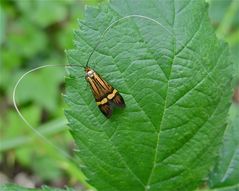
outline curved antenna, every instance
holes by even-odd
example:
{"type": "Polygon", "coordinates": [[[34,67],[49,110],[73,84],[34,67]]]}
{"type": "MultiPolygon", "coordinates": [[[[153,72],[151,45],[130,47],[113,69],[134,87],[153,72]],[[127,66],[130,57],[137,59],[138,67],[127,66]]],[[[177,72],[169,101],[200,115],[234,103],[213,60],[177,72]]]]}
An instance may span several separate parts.
{"type": "Polygon", "coordinates": [[[70,67],[74,66],[82,68],[86,68],[85,67],[80,65],[74,64],[69,64],[65,65],[57,65],[59,66],[70,67]]]}
{"type": "MultiPolygon", "coordinates": [[[[89,56],[85,67],[84,67],[80,65],[72,64],[74,65],[46,65],[35,68],[28,71],[21,76],[18,80],[14,87],[12,96],[14,107],[20,117],[29,128],[37,135],[43,139],[50,145],[56,149],[61,153],[67,158],[71,160],[72,160],[72,157],[64,151],[55,145],[50,141],[43,135],[38,131],[30,125],[30,124],[24,117],[19,110],[17,105],[16,102],[16,90],[18,86],[25,76],[29,74],[30,73],[43,68],[50,67],[55,67],[59,66],[64,67],[62,66],[68,67],[75,66],[83,68],[87,67],[89,63],[90,59],[97,48],[100,45],[101,41],[106,34],[109,30],[111,28],[116,24],[121,21],[132,17],[136,17],[145,19],[153,22],[159,25],[166,31],[171,35],[174,36],[172,32],[170,31],[158,21],[152,18],[146,16],[140,15],[135,15],[128,15],[117,20],[113,22],[105,29],[100,38],[98,42],[94,48],[89,56]]],[[[205,67],[202,65],[205,70],[209,76],[211,76],[210,75],[205,67]]],[[[180,45],[185,46],[179,41],[178,41],[180,45]]],[[[214,79],[213,77],[212,80],[216,83],[217,83],[214,79]]]]}
{"type": "Polygon", "coordinates": [[[65,65],[48,65],[40,66],[36,68],[30,70],[23,74],[18,80],[14,87],[12,96],[14,108],[15,108],[17,112],[20,117],[29,128],[37,135],[41,138],[54,148],[58,150],[64,156],[69,159],[72,159],[72,157],[64,151],[58,147],[50,141],[47,138],[34,128],[33,127],[24,117],[20,111],[17,105],[16,100],[16,92],[17,88],[20,83],[28,74],[40,69],[48,67],[54,67],[63,66],[68,67],[75,66],[83,68],[87,67],[89,63],[90,59],[97,48],[100,45],[101,41],[109,30],[120,21],[125,20],[129,18],[135,17],[145,19],[153,22],[159,25],[170,34],[173,36],[173,33],[170,31],[164,26],[161,23],[154,19],[146,16],[134,14],[135,15],[128,15],[121,18],[113,22],[105,29],[100,38],[98,42],[94,48],[89,56],[85,67],[84,67],[80,65],[73,64],[65,65]]]}
{"type": "MultiPolygon", "coordinates": [[[[152,18],[146,16],[134,14],[130,15],[128,15],[121,18],[111,23],[104,31],[100,37],[99,41],[98,42],[95,46],[88,58],[86,65],[86,67],[88,66],[90,59],[98,46],[100,45],[101,41],[106,34],[109,30],[111,28],[116,24],[121,21],[132,17],[140,18],[148,20],[153,22],[159,25],[173,37],[175,38],[173,33],[169,30],[163,25],[158,21],[152,18]]],[[[220,87],[220,86],[210,74],[205,66],[199,62],[199,63],[203,68],[209,77],[220,87]]],[[[183,48],[181,50],[186,47],[181,41],[177,41],[183,48]]],[[[199,58],[196,59],[199,60],[199,58]]]]}
{"type": "Polygon", "coordinates": [[[67,67],[76,66],[81,68],[85,68],[85,67],[80,65],[74,64],[68,64],[66,65],[56,65],[59,66],[63,66],[67,67]]]}
{"type": "Polygon", "coordinates": [[[87,61],[86,66],[86,68],[89,64],[90,59],[98,46],[100,45],[101,41],[106,34],[109,30],[111,28],[116,24],[121,21],[132,17],[142,18],[153,22],[159,25],[171,35],[173,36],[173,33],[170,31],[163,25],[158,21],[152,18],[146,16],[134,14],[132,15],[128,15],[121,18],[113,22],[105,29],[100,38],[98,42],[94,48],[89,56],[87,61]]]}
{"type": "Polygon", "coordinates": [[[13,104],[15,109],[20,117],[29,128],[38,136],[45,141],[54,148],[59,151],[62,155],[71,160],[72,160],[72,157],[67,153],[63,150],[58,147],[50,141],[36,129],[27,121],[20,111],[17,105],[16,100],[16,92],[17,88],[20,83],[28,74],[40,69],[48,67],[66,66],[64,65],[58,65],[54,64],[56,65],[46,65],[35,68],[28,71],[23,74],[18,80],[14,87],[12,95],[13,104]]]}

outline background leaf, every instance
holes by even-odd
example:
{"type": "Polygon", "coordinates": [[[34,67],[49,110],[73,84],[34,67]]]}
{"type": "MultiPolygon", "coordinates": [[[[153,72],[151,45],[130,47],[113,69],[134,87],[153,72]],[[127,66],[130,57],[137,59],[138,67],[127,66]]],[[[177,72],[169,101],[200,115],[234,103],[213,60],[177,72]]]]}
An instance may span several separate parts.
{"type": "Polygon", "coordinates": [[[221,190],[219,189],[228,190],[234,190],[239,189],[239,138],[238,140],[239,134],[239,109],[238,105],[234,104],[231,108],[229,113],[230,115],[230,119],[228,127],[225,132],[224,141],[224,143],[220,151],[219,159],[215,168],[212,172],[209,180],[210,186],[211,188],[221,190]]]}
{"type": "Polygon", "coordinates": [[[69,188],[64,189],[52,188],[45,186],[44,186],[40,189],[25,188],[18,185],[11,184],[7,184],[5,185],[0,185],[0,187],[1,191],[7,191],[11,190],[12,191],[41,191],[39,190],[44,191],[74,191],[73,189],[69,188]]]}
{"type": "Polygon", "coordinates": [[[64,155],[49,144],[50,141],[65,153],[71,155],[74,145],[72,138],[67,129],[67,123],[63,123],[65,118],[63,108],[64,103],[61,95],[64,90],[64,67],[48,68],[34,72],[28,76],[22,81],[17,89],[16,95],[16,99],[19,110],[32,126],[42,134],[47,137],[48,142],[36,135],[21,119],[14,108],[12,100],[13,87],[22,74],[36,67],[51,64],[57,64],[63,67],[67,62],[64,52],[65,48],[71,48],[73,44],[72,39],[73,35],[71,30],[77,26],[76,19],[83,16],[83,10],[85,5],[85,1],[71,0],[62,0],[58,1],[52,0],[46,1],[38,0],[34,1],[2,0],[0,2],[0,97],[0,184],[9,183],[13,183],[28,187],[38,187],[46,184],[52,187],[64,187],[65,184],[75,188],[78,190],[87,190],[90,186],[85,182],[85,178],[79,169],[77,159],[71,160],[64,155]],[[51,171],[42,171],[46,168],[51,171]]]}
{"type": "Polygon", "coordinates": [[[66,80],[67,86],[67,93],[66,98],[69,108],[66,113],[73,136],[79,148],[78,154],[84,164],[83,169],[90,183],[100,190],[134,190],[138,191],[145,190],[192,190],[206,174],[214,162],[218,146],[222,138],[226,124],[226,117],[229,106],[231,67],[228,56],[228,49],[226,45],[218,41],[210,24],[207,13],[207,5],[202,1],[165,1],[153,0],[149,3],[145,1],[112,1],[109,6],[103,6],[99,9],[87,8],[85,21],[80,21],[80,29],[75,32],[75,41],[76,49],[68,52],[70,64],[85,64],[90,53],[95,46],[104,30],[114,21],[127,15],[139,14],[153,18],[160,22],[163,26],[138,18],[130,19],[120,23],[111,29],[93,55],[90,65],[123,94],[127,106],[125,110],[116,111],[111,119],[105,119],[98,109],[89,88],[86,92],[86,82],[78,75],[85,73],[77,68],[71,70],[70,77],[66,80]]]}

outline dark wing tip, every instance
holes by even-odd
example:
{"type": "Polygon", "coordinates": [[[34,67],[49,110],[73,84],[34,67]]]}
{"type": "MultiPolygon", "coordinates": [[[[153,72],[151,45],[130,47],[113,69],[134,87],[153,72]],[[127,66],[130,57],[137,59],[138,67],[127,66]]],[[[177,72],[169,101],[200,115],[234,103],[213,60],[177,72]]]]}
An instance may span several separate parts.
{"type": "Polygon", "coordinates": [[[109,103],[107,102],[106,104],[100,105],[98,106],[100,110],[105,116],[105,117],[110,118],[112,115],[112,109],[109,103]]]}
{"type": "Polygon", "coordinates": [[[126,105],[125,104],[123,97],[118,93],[116,93],[114,97],[111,101],[115,107],[124,108],[125,108],[126,105]]]}

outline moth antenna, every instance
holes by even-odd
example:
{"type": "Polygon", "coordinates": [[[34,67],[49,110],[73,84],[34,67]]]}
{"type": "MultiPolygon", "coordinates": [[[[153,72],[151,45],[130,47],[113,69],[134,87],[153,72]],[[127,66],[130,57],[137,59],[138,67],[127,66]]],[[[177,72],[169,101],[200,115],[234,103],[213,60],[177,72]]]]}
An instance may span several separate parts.
{"type": "Polygon", "coordinates": [[[74,159],[67,153],[63,150],[58,147],[50,141],[36,129],[27,121],[20,111],[17,105],[16,100],[16,91],[18,86],[23,79],[29,74],[37,70],[48,67],[66,66],[64,65],[43,65],[45,66],[40,66],[36,68],[30,70],[26,72],[19,78],[14,87],[12,95],[13,104],[15,109],[20,117],[24,122],[33,132],[47,143],[52,146],[52,147],[58,151],[65,157],[69,159],[74,162],[74,159]]]}
{"type": "Polygon", "coordinates": [[[90,54],[87,61],[86,66],[87,68],[89,64],[89,61],[91,57],[100,43],[100,41],[99,41],[94,48],[90,54]]]}
{"type": "MultiPolygon", "coordinates": [[[[85,66],[83,66],[75,64],[68,64],[66,65],[61,65],[63,66],[68,67],[77,66],[75,67],[85,68],[85,66]]],[[[58,64],[58,66],[59,66],[59,65],[58,64]]]]}
{"type": "Polygon", "coordinates": [[[100,45],[101,41],[109,30],[110,29],[119,22],[126,19],[134,17],[142,18],[148,20],[149,20],[159,25],[170,34],[173,36],[173,33],[170,31],[158,21],[152,18],[146,16],[134,14],[135,15],[128,15],[121,18],[111,23],[104,31],[100,37],[100,38],[98,42],[93,49],[88,58],[86,65],[86,67],[88,67],[90,59],[95,51],[99,45],[100,45]]]}
{"type": "MultiPolygon", "coordinates": [[[[75,64],[63,65],[48,65],[40,66],[36,68],[30,70],[25,73],[19,78],[14,87],[12,95],[13,104],[15,109],[20,117],[29,128],[37,135],[54,148],[59,151],[62,155],[74,162],[74,159],[72,160],[72,157],[63,150],[58,147],[50,141],[36,129],[32,127],[32,126],[24,117],[20,111],[17,105],[16,100],[16,92],[17,88],[20,83],[28,74],[40,69],[48,67],[70,67],[74,66],[82,68],[84,68],[88,66],[91,58],[95,51],[98,47],[102,41],[102,40],[108,31],[119,22],[126,19],[135,17],[136,18],[140,18],[148,20],[153,22],[159,25],[172,36],[174,37],[174,34],[158,21],[152,18],[146,16],[134,14],[132,15],[128,15],[121,18],[111,23],[104,31],[100,37],[99,41],[97,43],[91,52],[87,60],[86,66],[79,65],[75,64]]],[[[204,69],[211,78],[217,85],[218,83],[214,80],[216,79],[212,78],[210,74],[204,66],[200,63],[203,67],[204,69]]],[[[186,44],[185,46],[181,41],[177,41],[183,48],[181,49],[185,48],[186,44]]]]}
{"type": "Polygon", "coordinates": [[[24,77],[33,72],[40,69],[48,67],[60,67],[58,66],[64,67],[62,66],[69,67],[74,66],[78,67],[83,68],[87,67],[89,64],[90,59],[97,48],[100,45],[101,41],[109,30],[115,25],[119,22],[126,19],[134,17],[142,18],[148,20],[149,20],[159,25],[163,28],[170,34],[173,36],[172,32],[170,31],[164,26],[161,23],[154,19],[146,16],[133,14],[135,15],[128,15],[121,18],[113,22],[105,29],[100,38],[98,42],[95,46],[89,56],[85,67],[84,66],[73,64],[75,65],[48,65],[40,66],[36,68],[30,70],[25,73],[19,78],[14,87],[12,96],[13,102],[14,107],[20,117],[29,128],[37,135],[45,141],[54,148],[64,155],[66,158],[71,159],[72,159],[72,157],[64,151],[58,147],[50,141],[30,124],[24,117],[20,111],[17,105],[16,100],[16,92],[17,88],[20,83],[24,78],[24,77]]]}
{"type": "MultiPolygon", "coordinates": [[[[100,37],[99,41],[98,42],[95,46],[88,58],[86,65],[86,68],[89,64],[90,59],[97,48],[100,45],[101,41],[109,30],[115,25],[119,22],[126,19],[134,17],[139,18],[145,19],[153,22],[159,25],[173,37],[175,38],[173,33],[164,26],[163,24],[156,20],[152,18],[146,16],[135,14],[131,14],[133,15],[128,15],[121,18],[111,23],[104,31],[100,37]]],[[[211,79],[212,80],[220,87],[221,87],[210,74],[205,66],[200,62],[199,63],[204,69],[207,74],[211,79]]],[[[177,42],[182,46],[181,50],[183,50],[187,45],[178,40],[177,42]]],[[[198,60],[199,62],[199,58],[197,58],[198,60]]],[[[200,58],[200,55],[199,56],[200,58]]]]}

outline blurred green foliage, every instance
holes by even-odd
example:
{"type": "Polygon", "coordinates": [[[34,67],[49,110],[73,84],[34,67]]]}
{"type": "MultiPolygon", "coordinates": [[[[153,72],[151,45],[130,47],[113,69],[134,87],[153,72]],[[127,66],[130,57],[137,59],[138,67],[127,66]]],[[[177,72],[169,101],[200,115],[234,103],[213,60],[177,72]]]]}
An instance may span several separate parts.
{"type": "MultiPolygon", "coordinates": [[[[75,163],[61,155],[57,150],[53,148],[46,142],[39,137],[20,119],[13,106],[12,98],[13,88],[20,76],[31,69],[40,66],[48,64],[63,65],[67,63],[64,51],[73,47],[73,30],[78,28],[77,19],[83,17],[84,5],[95,5],[101,1],[94,0],[82,1],[78,0],[0,0],[0,44],[1,48],[0,63],[0,153],[0,175],[6,176],[9,182],[13,182],[16,175],[21,172],[25,172],[29,176],[33,174],[36,177],[28,179],[34,179],[36,185],[46,183],[54,184],[57,186],[64,186],[60,184],[72,185],[80,182],[87,187],[84,177],[75,163]]],[[[67,130],[66,122],[64,118],[62,92],[64,92],[64,67],[51,67],[34,72],[28,75],[21,83],[17,89],[16,100],[20,110],[29,123],[44,135],[52,142],[66,152],[72,152],[74,145],[71,137],[67,130]]]]}
{"type": "MultiPolygon", "coordinates": [[[[24,172],[30,176],[34,175],[36,185],[46,183],[61,187],[61,182],[70,186],[80,182],[85,188],[89,188],[78,166],[70,160],[61,155],[60,153],[43,140],[35,135],[29,127],[20,119],[13,106],[12,99],[13,87],[21,75],[33,68],[47,64],[56,64],[63,65],[67,63],[64,51],[73,47],[73,30],[78,28],[77,19],[83,17],[84,5],[95,5],[101,1],[94,0],[86,0],[84,1],[76,0],[2,0],[0,2],[0,114],[0,173],[6,176],[9,182],[14,181],[15,176],[20,172],[24,172]]],[[[17,90],[17,102],[22,113],[32,126],[36,127],[39,131],[55,144],[67,151],[72,151],[73,147],[72,139],[67,130],[63,109],[64,105],[61,93],[64,88],[64,68],[58,67],[39,70],[31,74],[22,81],[17,90]]],[[[208,0],[210,5],[209,10],[209,15],[219,37],[225,39],[230,45],[232,54],[232,58],[235,68],[235,75],[234,86],[238,85],[239,77],[239,9],[239,0],[208,0]]]]}
{"type": "Polygon", "coordinates": [[[239,1],[237,0],[209,0],[209,15],[214,26],[218,37],[228,42],[231,49],[232,56],[232,60],[235,68],[234,86],[238,84],[239,78],[239,56],[238,58],[239,52],[239,1]]]}

